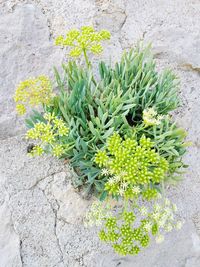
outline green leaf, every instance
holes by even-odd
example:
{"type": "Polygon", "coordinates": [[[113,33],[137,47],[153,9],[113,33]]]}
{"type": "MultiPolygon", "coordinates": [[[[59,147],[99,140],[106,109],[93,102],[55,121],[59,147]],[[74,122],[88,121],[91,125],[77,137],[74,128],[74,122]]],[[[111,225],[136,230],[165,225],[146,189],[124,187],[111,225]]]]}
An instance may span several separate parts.
{"type": "Polygon", "coordinates": [[[107,139],[114,131],[114,127],[111,128],[105,132],[105,133],[102,137],[103,139],[107,139]]]}
{"type": "Polygon", "coordinates": [[[95,137],[99,136],[98,135],[98,131],[95,129],[93,124],[92,121],[89,121],[88,124],[90,130],[95,137]]]}
{"type": "Polygon", "coordinates": [[[99,201],[103,201],[107,198],[108,194],[107,191],[103,191],[101,194],[99,199],[101,200],[99,201]]]}

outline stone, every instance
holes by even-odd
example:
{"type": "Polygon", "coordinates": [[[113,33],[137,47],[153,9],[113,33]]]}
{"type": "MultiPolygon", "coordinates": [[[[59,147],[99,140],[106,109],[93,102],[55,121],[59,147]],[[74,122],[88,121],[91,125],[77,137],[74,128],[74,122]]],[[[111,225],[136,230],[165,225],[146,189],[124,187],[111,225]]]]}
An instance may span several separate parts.
{"type": "Polygon", "coordinates": [[[37,158],[33,158],[27,155],[27,149],[28,143],[22,136],[18,136],[8,140],[1,140],[0,151],[1,156],[0,159],[0,163],[1,167],[0,171],[1,177],[1,183],[6,183],[6,188],[9,194],[14,194],[24,190],[30,189],[35,187],[39,181],[52,174],[62,170],[66,167],[65,166],[62,161],[55,160],[54,158],[47,156],[41,159],[37,158]]]}
{"type": "Polygon", "coordinates": [[[52,76],[52,65],[60,65],[61,61],[60,50],[52,45],[52,41],[50,41],[50,35],[47,21],[40,8],[32,4],[27,4],[25,5],[17,5],[12,13],[5,13],[1,15],[0,34],[0,42],[1,46],[0,57],[0,82],[1,86],[0,97],[0,138],[2,139],[19,134],[24,132],[25,128],[23,122],[24,118],[18,118],[15,109],[15,105],[13,97],[17,84],[21,81],[40,74],[44,74],[48,76],[52,76]]]}
{"type": "Polygon", "coordinates": [[[95,15],[95,22],[98,27],[102,27],[102,25],[106,25],[106,29],[113,33],[116,33],[120,31],[127,18],[122,1],[101,1],[103,2],[96,1],[97,7],[98,7],[97,11],[95,15]],[[116,21],[115,22],[115,23],[112,22],[116,21]]]}
{"type": "Polygon", "coordinates": [[[43,187],[45,182],[46,181],[42,181],[42,182],[38,184],[38,187],[43,189],[47,197],[57,211],[57,217],[59,220],[63,220],[65,223],[70,224],[76,225],[77,224],[83,223],[84,217],[89,205],[91,201],[84,200],[78,192],[77,193],[72,185],[71,186],[70,176],[69,174],[66,178],[66,172],[61,172],[54,174],[51,181],[49,181],[45,188],[43,187]]]}
{"type": "Polygon", "coordinates": [[[13,223],[10,210],[9,209],[7,201],[2,205],[0,207],[0,219],[1,223],[0,230],[0,256],[1,254],[0,261],[0,266],[11,267],[21,267],[22,265],[20,253],[20,240],[18,235],[16,234],[13,223]]]}
{"type": "Polygon", "coordinates": [[[19,193],[11,197],[10,203],[12,207],[12,214],[15,228],[20,238],[21,242],[21,252],[22,266],[47,266],[51,267],[55,266],[64,267],[62,253],[59,246],[56,231],[56,220],[55,215],[49,203],[43,193],[43,192],[38,189],[34,189],[32,190],[27,190],[19,193]]]}

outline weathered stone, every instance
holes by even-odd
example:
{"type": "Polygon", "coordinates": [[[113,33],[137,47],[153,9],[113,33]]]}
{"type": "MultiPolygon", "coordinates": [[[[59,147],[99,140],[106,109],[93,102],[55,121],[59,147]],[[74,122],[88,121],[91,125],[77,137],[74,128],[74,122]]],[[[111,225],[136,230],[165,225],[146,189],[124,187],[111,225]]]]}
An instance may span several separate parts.
{"type": "Polygon", "coordinates": [[[66,172],[60,172],[62,173],[57,173],[51,177],[51,182],[50,180],[44,189],[44,186],[45,180],[38,184],[38,187],[43,189],[47,197],[57,211],[57,219],[62,220],[67,223],[74,224],[78,224],[83,223],[83,219],[86,211],[90,202],[83,199],[75,190],[71,184],[70,179],[70,173],[67,178],[66,176],[66,172]]]}
{"type": "Polygon", "coordinates": [[[7,267],[20,267],[22,266],[20,252],[20,241],[19,237],[15,232],[15,231],[9,208],[7,201],[5,201],[3,205],[0,206],[0,220],[1,224],[0,229],[0,256],[1,254],[0,261],[0,266],[7,267]]]}
{"type": "Polygon", "coordinates": [[[0,150],[1,157],[0,158],[0,163],[1,167],[0,171],[1,177],[1,183],[5,182],[9,194],[13,194],[23,190],[30,189],[35,187],[39,181],[52,174],[64,169],[64,165],[62,162],[55,159],[47,156],[43,158],[33,158],[27,155],[27,150],[28,142],[24,141],[22,136],[18,136],[20,137],[13,138],[6,140],[1,141],[0,150]]]}
{"type": "Polygon", "coordinates": [[[18,118],[16,114],[14,101],[13,98],[16,86],[20,81],[39,74],[52,75],[52,67],[54,64],[59,65],[61,60],[60,50],[52,46],[52,41],[50,41],[50,34],[46,19],[40,8],[32,4],[22,5],[16,6],[12,13],[6,13],[1,15],[0,32],[0,42],[1,46],[0,57],[0,82],[1,86],[0,95],[0,138],[4,139],[10,136],[13,136],[24,131],[23,122],[24,118],[18,118]]]}
{"type": "Polygon", "coordinates": [[[10,203],[12,207],[12,216],[14,224],[15,229],[19,236],[21,241],[21,253],[22,265],[27,267],[32,266],[47,266],[51,267],[55,266],[64,267],[62,252],[60,249],[57,237],[56,228],[56,218],[54,213],[50,205],[42,191],[35,189],[32,190],[27,190],[19,193],[10,198],[10,203]]]}

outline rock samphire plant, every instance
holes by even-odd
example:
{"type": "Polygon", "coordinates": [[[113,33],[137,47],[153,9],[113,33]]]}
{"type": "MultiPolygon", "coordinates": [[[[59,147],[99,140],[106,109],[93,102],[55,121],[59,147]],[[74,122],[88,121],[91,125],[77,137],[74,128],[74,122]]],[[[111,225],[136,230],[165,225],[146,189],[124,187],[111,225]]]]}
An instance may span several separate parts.
{"type": "Polygon", "coordinates": [[[26,138],[35,144],[29,153],[32,157],[46,153],[61,158],[68,159],[76,174],[73,182],[75,186],[80,187],[90,195],[94,194],[99,200],[94,202],[86,215],[86,225],[96,225],[99,229],[99,238],[103,241],[109,243],[117,253],[124,255],[134,255],[149,245],[151,239],[155,238],[158,243],[164,241],[164,233],[181,228],[182,223],[177,218],[176,214],[177,208],[165,195],[166,184],[179,182],[184,166],[182,157],[186,151],[186,145],[184,141],[186,133],[173,122],[170,112],[176,109],[179,105],[178,94],[178,78],[169,70],[165,70],[161,73],[157,72],[155,62],[152,57],[151,48],[140,43],[133,49],[123,54],[120,62],[112,66],[102,61],[98,65],[98,71],[93,69],[93,65],[90,59],[92,54],[100,54],[103,50],[102,43],[110,39],[110,34],[107,30],[95,31],[93,27],[86,26],[79,29],[71,30],[64,36],[57,36],[55,44],[67,50],[72,59],[62,65],[61,75],[55,67],[55,81],[53,82],[47,77],[42,75],[22,82],[18,85],[14,98],[16,103],[17,112],[21,115],[25,114],[28,106],[34,108],[40,105],[40,111],[33,110],[32,114],[25,120],[28,127],[26,138]]]}

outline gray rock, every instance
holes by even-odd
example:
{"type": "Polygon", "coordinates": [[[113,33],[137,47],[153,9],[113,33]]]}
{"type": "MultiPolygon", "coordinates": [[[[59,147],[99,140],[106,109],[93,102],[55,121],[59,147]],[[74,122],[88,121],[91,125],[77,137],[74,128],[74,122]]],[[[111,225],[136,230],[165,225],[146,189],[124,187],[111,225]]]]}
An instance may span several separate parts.
{"type": "Polygon", "coordinates": [[[83,223],[82,219],[84,217],[90,202],[83,199],[78,192],[76,192],[71,184],[70,177],[71,179],[70,174],[66,175],[66,172],[60,172],[55,174],[50,178],[52,178],[44,188],[44,183],[46,183],[46,181],[44,180],[38,184],[38,187],[43,189],[49,201],[50,201],[57,211],[57,219],[62,220],[68,224],[76,224],[83,223]]]}
{"type": "Polygon", "coordinates": [[[0,43],[1,47],[0,56],[0,82],[1,86],[0,95],[0,138],[6,138],[24,132],[24,127],[23,118],[18,118],[15,111],[15,104],[13,100],[13,97],[17,84],[21,81],[40,74],[52,75],[52,65],[60,65],[61,58],[60,54],[60,50],[52,45],[51,37],[47,23],[47,21],[40,8],[32,4],[27,4],[25,5],[20,5],[15,8],[12,13],[5,13],[1,15],[0,34],[0,43]]]}
{"type": "Polygon", "coordinates": [[[64,266],[63,263],[62,252],[60,249],[58,241],[56,234],[56,220],[55,215],[49,203],[43,193],[43,192],[37,189],[27,190],[19,193],[11,197],[10,202],[12,209],[12,217],[14,222],[14,226],[17,232],[20,237],[21,243],[21,256],[22,266],[53,266],[64,266]]]}
{"type": "Polygon", "coordinates": [[[0,266],[11,267],[21,267],[22,265],[20,253],[20,241],[19,237],[16,233],[15,230],[11,216],[11,213],[9,209],[8,202],[7,204],[6,200],[4,204],[0,206],[0,219],[1,223],[0,232],[0,256],[1,254],[0,262],[0,266]]]}
{"type": "Polygon", "coordinates": [[[1,183],[6,182],[6,187],[9,194],[14,194],[19,192],[23,190],[31,189],[35,187],[39,181],[52,174],[65,169],[63,162],[54,159],[50,157],[40,158],[32,158],[27,155],[27,149],[28,143],[20,135],[19,137],[11,139],[1,141],[0,152],[1,155],[0,160],[1,170],[0,168],[1,179],[1,183]]]}

